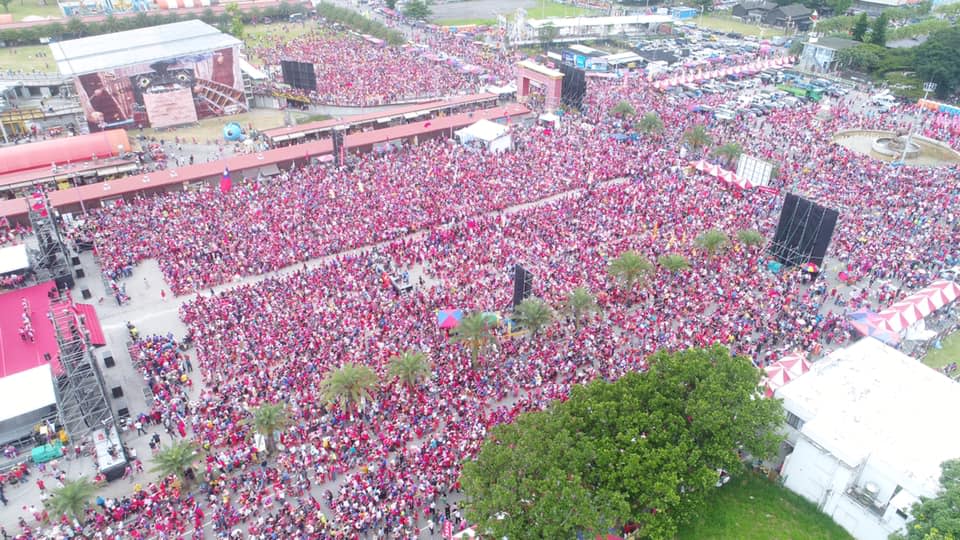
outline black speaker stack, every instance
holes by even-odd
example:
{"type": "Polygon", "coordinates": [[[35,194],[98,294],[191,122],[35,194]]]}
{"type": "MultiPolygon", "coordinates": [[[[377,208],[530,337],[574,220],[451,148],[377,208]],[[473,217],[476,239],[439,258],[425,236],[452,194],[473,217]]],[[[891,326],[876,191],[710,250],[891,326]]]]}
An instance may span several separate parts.
{"type": "Polygon", "coordinates": [[[821,205],[803,197],[791,193],[786,195],[779,219],[775,235],[769,247],[769,252],[774,259],[786,266],[799,266],[812,263],[821,268],[839,216],[838,211],[821,205]]]}
{"type": "Polygon", "coordinates": [[[525,299],[532,295],[533,275],[517,263],[514,268],[514,290],[512,303],[513,309],[525,299]]]}
{"type": "Polygon", "coordinates": [[[285,60],[281,60],[281,71],[284,82],[295,88],[311,91],[316,91],[316,75],[313,63],[285,60]]]}
{"type": "Polygon", "coordinates": [[[337,167],[341,167],[345,165],[346,158],[345,138],[346,126],[335,126],[332,131],[333,151],[334,162],[337,167]]]}
{"type": "Polygon", "coordinates": [[[585,70],[581,69],[565,64],[560,64],[559,69],[563,75],[561,90],[561,100],[564,105],[578,109],[582,108],[583,99],[586,92],[586,81],[585,70]]]}

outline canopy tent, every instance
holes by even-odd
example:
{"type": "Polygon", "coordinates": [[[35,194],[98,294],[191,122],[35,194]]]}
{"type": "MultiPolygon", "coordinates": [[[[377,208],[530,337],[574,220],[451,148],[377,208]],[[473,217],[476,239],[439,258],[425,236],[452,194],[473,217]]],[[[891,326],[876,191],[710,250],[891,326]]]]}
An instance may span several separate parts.
{"type": "Polygon", "coordinates": [[[437,322],[439,327],[443,329],[450,329],[456,327],[463,318],[463,311],[458,309],[445,309],[437,311],[437,322]]]}
{"type": "Polygon", "coordinates": [[[876,313],[866,309],[862,309],[849,314],[848,318],[852,326],[862,335],[866,337],[872,337],[888,345],[895,345],[899,343],[901,339],[898,333],[889,330],[883,327],[885,321],[879,317],[876,313]]]}
{"type": "Polygon", "coordinates": [[[953,301],[960,295],[960,287],[955,282],[948,280],[938,280],[927,287],[909,296],[877,314],[882,321],[882,328],[898,334],[904,331],[910,326],[953,301]]]}
{"type": "Polygon", "coordinates": [[[696,170],[715,177],[727,184],[735,186],[741,189],[751,189],[755,187],[752,183],[745,179],[740,177],[733,172],[722,168],[718,165],[706,161],[702,159],[689,164],[696,170]]]}
{"type": "Polygon", "coordinates": [[[810,370],[810,364],[805,353],[799,352],[794,352],[785,356],[776,362],[786,370],[791,379],[798,377],[810,370]]]}
{"type": "Polygon", "coordinates": [[[764,395],[769,398],[774,396],[775,391],[791,381],[801,376],[810,370],[811,365],[807,357],[806,353],[795,351],[785,356],[764,369],[764,376],[760,383],[764,389],[764,395]]]}
{"type": "Polygon", "coordinates": [[[503,151],[509,149],[512,145],[512,139],[509,133],[509,127],[486,119],[482,119],[465,128],[456,131],[456,135],[459,139],[461,143],[465,144],[476,141],[481,143],[493,152],[503,151]]]}
{"type": "Polygon", "coordinates": [[[0,275],[23,271],[29,269],[30,265],[27,248],[25,244],[9,246],[0,249],[0,275]]]}

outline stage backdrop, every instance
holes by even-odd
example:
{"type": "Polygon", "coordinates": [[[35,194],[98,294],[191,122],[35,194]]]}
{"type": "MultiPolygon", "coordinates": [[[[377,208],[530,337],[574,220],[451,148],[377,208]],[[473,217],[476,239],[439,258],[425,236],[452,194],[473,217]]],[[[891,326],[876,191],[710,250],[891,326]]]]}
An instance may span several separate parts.
{"type": "Polygon", "coordinates": [[[234,48],[226,48],[212,52],[123,67],[107,71],[81,75],[74,80],[91,132],[113,128],[164,127],[190,123],[203,118],[233,114],[247,110],[238,55],[234,48]]]}

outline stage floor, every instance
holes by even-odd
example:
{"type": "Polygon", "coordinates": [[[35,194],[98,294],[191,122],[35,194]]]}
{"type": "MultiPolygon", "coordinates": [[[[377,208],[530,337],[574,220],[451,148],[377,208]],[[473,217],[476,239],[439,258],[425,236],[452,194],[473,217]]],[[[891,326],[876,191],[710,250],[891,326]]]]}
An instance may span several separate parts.
{"type": "MultiPolygon", "coordinates": [[[[47,364],[45,354],[49,354],[50,360],[49,364],[54,375],[62,374],[62,369],[57,359],[59,351],[53,326],[48,317],[51,301],[48,294],[55,285],[52,280],[35,286],[10,291],[0,295],[0,378],[5,377],[47,364]],[[30,310],[30,319],[34,334],[33,342],[21,338],[20,329],[22,325],[23,299],[27,300],[30,310]]],[[[87,304],[76,304],[75,312],[79,315],[83,315],[92,345],[97,346],[105,344],[105,339],[94,306],[87,304]]],[[[68,304],[61,303],[58,309],[70,309],[68,304]]]]}

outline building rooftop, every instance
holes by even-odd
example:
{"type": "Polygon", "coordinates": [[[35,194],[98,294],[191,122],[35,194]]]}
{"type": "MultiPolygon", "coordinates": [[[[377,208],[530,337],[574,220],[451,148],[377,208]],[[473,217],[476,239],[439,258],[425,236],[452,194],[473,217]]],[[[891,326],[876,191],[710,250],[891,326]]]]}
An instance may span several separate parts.
{"type": "Polygon", "coordinates": [[[960,430],[950,428],[947,419],[951,411],[960,410],[960,384],[914,359],[872,338],[865,338],[815,363],[809,372],[777,390],[776,396],[784,401],[785,408],[805,421],[800,433],[853,468],[867,460],[885,463],[889,469],[898,473],[897,481],[914,494],[931,496],[939,487],[940,465],[945,460],[960,457],[960,430]]]}
{"type": "Polygon", "coordinates": [[[823,37],[815,39],[811,39],[806,43],[823,48],[826,48],[836,50],[842,50],[854,47],[861,44],[860,42],[844,38],[834,37],[823,37]]]}
{"type": "Polygon", "coordinates": [[[60,73],[65,76],[73,76],[102,71],[138,64],[149,64],[158,60],[196,54],[240,45],[241,41],[199,20],[195,19],[181,22],[53,43],[49,45],[60,73]]]}

